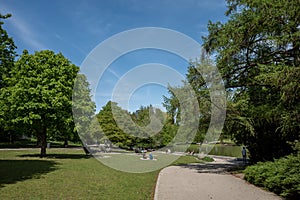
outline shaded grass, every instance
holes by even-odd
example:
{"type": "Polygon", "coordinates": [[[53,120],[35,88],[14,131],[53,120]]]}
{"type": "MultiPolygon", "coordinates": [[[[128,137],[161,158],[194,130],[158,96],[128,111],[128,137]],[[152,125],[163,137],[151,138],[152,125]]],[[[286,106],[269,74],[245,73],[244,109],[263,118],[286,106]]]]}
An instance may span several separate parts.
{"type": "Polygon", "coordinates": [[[15,183],[19,181],[24,181],[27,179],[31,179],[35,178],[36,179],[40,178],[42,174],[45,174],[55,170],[55,166],[57,163],[53,161],[39,160],[0,160],[0,187],[4,187],[5,184],[11,184],[15,183]]]}

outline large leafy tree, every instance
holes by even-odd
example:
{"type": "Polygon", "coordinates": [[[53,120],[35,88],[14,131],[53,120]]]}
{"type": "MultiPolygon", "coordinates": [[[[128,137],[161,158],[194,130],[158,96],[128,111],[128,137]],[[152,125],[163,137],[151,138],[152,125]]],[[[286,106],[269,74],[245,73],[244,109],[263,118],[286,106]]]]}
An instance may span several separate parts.
{"type": "Polygon", "coordinates": [[[228,9],[226,13],[229,19],[226,23],[216,22],[217,23],[209,22],[208,27],[209,35],[203,38],[204,42],[204,46],[207,51],[216,55],[216,63],[225,81],[227,91],[231,93],[226,126],[225,130],[233,133],[237,142],[246,145],[250,151],[251,157],[254,162],[261,160],[268,160],[288,154],[292,151],[289,143],[299,138],[300,124],[300,105],[299,101],[300,83],[300,8],[298,0],[271,0],[267,1],[253,0],[227,0],[228,9]]]}
{"type": "MultiPolygon", "coordinates": [[[[15,51],[16,47],[12,38],[8,35],[7,31],[3,28],[4,22],[2,21],[12,16],[9,14],[5,15],[1,15],[1,12],[0,14],[0,89],[6,86],[5,78],[10,76],[9,75],[11,70],[14,64],[14,60],[16,55],[15,51]]],[[[12,141],[12,136],[11,132],[7,131],[10,129],[5,122],[6,122],[6,117],[3,111],[4,110],[0,111],[0,132],[1,136],[4,132],[9,133],[10,133],[10,141],[12,141]]],[[[0,106],[4,103],[2,99],[0,99],[0,106]]]]}
{"type": "Polygon", "coordinates": [[[79,70],[79,68],[73,64],[60,53],[56,54],[53,52],[48,50],[37,52],[32,55],[25,50],[20,58],[16,62],[14,67],[11,72],[11,76],[7,80],[8,86],[1,91],[5,104],[3,105],[6,112],[11,114],[9,116],[11,125],[17,129],[35,133],[41,146],[41,156],[46,156],[46,146],[49,130],[56,130],[57,133],[61,133],[67,131],[65,127],[74,126],[72,122],[72,93],[74,81],[79,70]]]}

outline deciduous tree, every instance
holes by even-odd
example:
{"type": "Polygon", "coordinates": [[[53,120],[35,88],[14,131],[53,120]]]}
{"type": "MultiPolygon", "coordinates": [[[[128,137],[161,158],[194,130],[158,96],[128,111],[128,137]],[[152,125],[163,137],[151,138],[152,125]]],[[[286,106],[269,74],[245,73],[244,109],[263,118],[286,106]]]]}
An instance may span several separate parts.
{"type": "MultiPolygon", "coordinates": [[[[12,16],[10,14],[2,15],[0,12],[0,89],[6,86],[5,78],[9,76],[14,64],[14,60],[16,56],[16,52],[15,51],[16,47],[13,40],[8,34],[4,27],[3,28],[4,23],[3,19],[4,20],[12,16]]],[[[13,132],[10,128],[9,124],[6,123],[7,119],[7,114],[4,110],[0,108],[0,136],[4,138],[9,137],[10,142],[13,142],[13,132]]],[[[0,99],[0,107],[4,107],[1,105],[4,104],[4,103],[2,99],[0,99]]]]}
{"type": "Polygon", "coordinates": [[[54,129],[61,133],[67,130],[64,128],[72,126],[72,94],[74,81],[79,70],[79,68],[73,64],[60,53],[56,54],[53,52],[48,50],[36,52],[32,55],[25,50],[21,56],[16,62],[14,67],[11,72],[11,76],[7,80],[8,86],[2,90],[2,96],[5,102],[6,111],[11,114],[10,117],[10,122],[16,127],[22,127],[23,130],[31,131],[35,133],[41,146],[41,156],[45,156],[46,152],[47,136],[50,130],[54,129]]]}

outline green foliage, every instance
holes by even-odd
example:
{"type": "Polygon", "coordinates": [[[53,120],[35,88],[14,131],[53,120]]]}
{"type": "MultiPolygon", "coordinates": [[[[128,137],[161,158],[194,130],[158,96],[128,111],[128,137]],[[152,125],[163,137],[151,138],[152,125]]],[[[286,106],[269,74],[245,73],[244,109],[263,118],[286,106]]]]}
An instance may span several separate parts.
{"type": "MultiPolygon", "coordinates": [[[[217,74],[216,76],[215,71],[211,66],[215,66],[212,60],[208,56],[205,51],[201,54],[201,58],[189,63],[191,64],[188,67],[188,72],[186,75],[187,82],[190,84],[194,91],[199,105],[199,112],[200,116],[198,130],[194,140],[195,143],[203,142],[204,138],[208,139],[212,141],[218,140],[220,138],[214,138],[213,134],[209,133],[208,130],[209,126],[214,126],[215,122],[211,122],[211,116],[214,105],[218,109],[223,110],[217,107],[221,105],[226,105],[226,103],[219,101],[219,105],[215,105],[215,102],[211,102],[213,97],[212,94],[221,92],[220,85],[216,83],[217,79],[217,74]]],[[[225,137],[229,137],[225,132],[221,136],[221,140],[225,137]]]]}
{"type": "Polygon", "coordinates": [[[1,88],[6,85],[5,84],[4,79],[9,76],[9,73],[13,66],[15,57],[16,55],[15,51],[16,47],[12,38],[8,36],[7,32],[2,27],[4,23],[2,20],[11,17],[11,15],[9,14],[3,15],[2,16],[0,12],[0,88],[1,88]]]}
{"type": "MultiPolygon", "coordinates": [[[[168,123],[172,124],[172,125],[177,127],[177,131],[173,139],[172,143],[189,143],[194,142],[197,133],[200,134],[198,129],[199,123],[199,107],[196,94],[193,89],[188,83],[184,82],[183,86],[177,87],[179,86],[169,86],[168,89],[171,95],[170,98],[164,97],[164,106],[166,107],[168,116],[168,123]]],[[[201,139],[201,136],[197,137],[201,139]]]]}
{"type": "Polygon", "coordinates": [[[166,120],[166,121],[161,131],[155,137],[157,142],[157,146],[159,147],[163,147],[171,144],[173,139],[175,136],[178,130],[178,125],[174,124],[171,123],[170,120],[166,120]]]}
{"type": "Polygon", "coordinates": [[[183,86],[169,86],[168,89],[171,97],[164,97],[164,105],[167,111],[169,120],[170,123],[180,128],[184,127],[185,131],[180,132],[185,136],[181,138],[176,138],[177,141],[195,143],[203,142],[206,135],[210,141],[215,141],[213,133],[209,133],[207,132],[210,125],[211,116],[213,104],[212,105],[211,99],[210,92],[219,90],[215,88],[217,84],[212,84],[214,75],[212,68],[213,64],[204,52],[200,60],[191,61],[188,67],[188,71],[186,75],[186,79],[183,83],[183,86]],[[195,132],[194,135],[188,133],[192,133],[195,132]],[[206,84],[205,79],[207,82],[206,84]]]}
{"type": "Polygon", "coordinates": [[[128,115],[127,111],[122,110],[120,107],[118,107],[116,103],[109,101],[102,109],[97,115],[97,117],[100,127],[103,132],[103,136],[107,137],[111,142],[123,148],[129,148],[130,146],[134,146],[134,137],[131,135],[125,133],[119,126],[119,125],[123,125],[124,126],[128,125],[124,118],[123,124],[121,121],[118,125],[117,123],[113,111],[114,108],[114,112],[117,113],[120,118],[122,118],[120,116],[128,115]]]}
{"type": "Polygon", "coordinates": [[[207,51],[216,55],[216,63],[224,79],[228,93],[230,94],[229,99],[225,132],[232,133],[237,143],[246,145],[250,152],[251,159],[255,162],[265,160],[271,160],[288,154],[292,152],[292,147],[286,142],[291,142],[298,138],[299,134],[300,126],[299,116],[300,112],[299,94],[300,76],[299,70],[300,64],[300,17],[299,15],[300,9],[298,0],[287,1],[269,0],[271,1],[249,0],[227,0],[228,10],[225,14],[230,18],[226,23],[216,22],[217,23],[209,22],[208,27],[209,35],[203,38],[204,42],[204,47],[207,51]]]}
{"type": "Polygon", "coordinates": [[[84,144],[85,143],[91,143],[86,141],[91,141],[93,137],[97,139],[101,137],[101,128],[100,130],[95,115],[95,110],[96,106],[94,102],[91,100],[91,96],[89,86],[89,84],[85,75],[81,74],[77,74],[74,85],[73,89],[72,100],[72,109],[73,113],[74,121],[76,125],[76,130],[79,135],[80,135],[81,140],[85,140],[84,144]]]}
{"type": "Polygon", "coordinates": [[[277,159],[273,162],[269,161],[270,162],[260,162],[255,165],[247,167],[245,171],[244,170],[245,175],[245,179],[251,183],[261,187],[263,187],[288,199],[298,199],[300,196],[300,176],[299,172],[300,166],[300,155],[299,153],[296,155],[290,155],[284,158],[277,159]]]}
{"type": "Polygon", "coordinates": [[[74,130],[74,126],[72,114],[72,92],[75,78],[79,70],[78,67],[70,63],[61,53],[57,54],[51,51],[46,50],[44,51],[36,52],[33,56],[24,51],[22,56],[17,60],[9,78],[6,79],[8,86],[1,89],[1,99],[3,99],[4,103],[1,109],[7,118],[7,124],[17,130],[21,130],[28,133],[35,133],[41,146],[41,155],[46,155],[46,146],[47,136],[63,133],[67,135],[74,130]]]}
{"type": "MultiPolygon", "coordinates": [[[[15,51],[16,47],[12,38],[11,38],[3,27],[4,22],[1,20],[5,20],[11,16],[10,14],[4,15],[3,16],[0,12],[0,89],[6,86],[7,84],[5,80],[6,78],[10,76],[10,72],[12,69],[14,64],[14,60],[16,55],[15,51]]],[[[9,140],[11,144],[16,136],[16,133],[15,133],[9,129],[11,128],[5,123],[7,119],[3,111],[0,108],[0,139],[3,140],[9,140]]],[[[0,106],[1,108],[4,103],[1,97],[0,100],[0,106]]],[[[0,92],[1,94],[1,89],[0,92]]]]}
{"type": "Polygon", "coordinates": [[[129,112],[124,110],[117,105],[117,103],[109,101],[99,112],[97,115],[98,123],[95,121],[91,129],[94,140],[92,139],[89,143],[101,143],[107,139],[114,144],[122,148],[140,147],[143,148],[156,148],[164,146],[169,143],[172,139],[172,134],[174,131],[174,127],[173,129],[165,123],[165,114],[160,110],[152,107],[151,105],[146,107],[142,107],[138,110],[130,114],[129,112]],[[96,134],[98,138],[95,142],[95,138],[96,134]]]}
{"type": "Polygon", "coordinates": [[[205,157],[200,160],[202,160],[206,162],[213,162],[214,160],[214,159],[208,156],[205,156],[205,157]]]}

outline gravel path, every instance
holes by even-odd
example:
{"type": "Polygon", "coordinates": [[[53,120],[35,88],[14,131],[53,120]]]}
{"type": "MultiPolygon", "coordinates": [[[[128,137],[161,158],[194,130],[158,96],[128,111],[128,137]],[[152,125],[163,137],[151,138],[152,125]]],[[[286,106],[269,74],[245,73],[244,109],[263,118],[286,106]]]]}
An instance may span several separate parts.
{"type": "Polygon", "coordinates": [[[195,164],[183,166],[171,166],[162,170],[159,175],[156,187],[154,200],[280,200],[281,198],[271,193],[254,186],[239,178],[229,174],[226,171],[227,169],[238,165],[239,163],[231,158],[225,157],[215,157],[215,162],[204,164],[195,164]]]}

